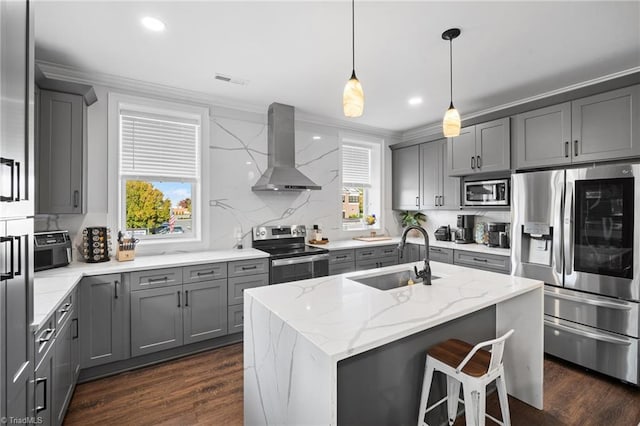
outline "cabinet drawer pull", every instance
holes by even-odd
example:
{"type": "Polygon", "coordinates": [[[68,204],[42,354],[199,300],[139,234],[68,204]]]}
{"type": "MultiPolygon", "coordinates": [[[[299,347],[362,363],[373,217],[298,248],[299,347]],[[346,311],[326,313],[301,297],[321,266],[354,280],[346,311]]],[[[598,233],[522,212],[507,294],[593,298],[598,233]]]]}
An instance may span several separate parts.
{"type": "Polygon", "coordinates": [[[44,331],[44,333],[45,337],[40,337],[38,340],[39,343],[42,344],[47,342],[50,341],[55,332],[55,328],[49,328],[44,331]]]}
{"type": "Polygon", "coordinates": [[[371,252],[362,252],[361,254],[364,256],[368,256],[374,254],[371,252]]]}
{"type": "Polygon", "coordinates": [[[149,278],[148,281],[149,283],[164,282],[168,282],[169,279],[168,276],[165,276],[161,278],[149,278]]]}
{"type": "Polygon", "coordinates": [[[36,406],[35,410],[36,412],[37,413],[42,411],[47,410],[47,384],[48,378],[44,377],[45,378],[36,378],[35,382],[36,386],[41,383],[44,383],[43,401],[43,405],[40,406],[36,406]]]}
{"type": "Polygon", "coordinates": [[[215,274],[215,272],[214,270],[210,270],[212,271],[202,272],[200,271],[195,274],[199,277],[204,276],[211,276],[215,274]]]}
{"type": "Polygon", "coordinates": [[[437,253],[442,253],[442,250],[438,248],[430,248],[430,251],[437,253]]]}
{"type": "Polygon", "coordinates": [[[62,307],[59,311],[59,313],[63,313],[61,314],[67,313],[69,312],[71,305],[71,303],[66,303],[66,304],[62,306],[62,307]]]}
{"type": "Polygon", "coordinates": [[[569,141],[565,141],[565,151],[564,155],[566,159],[567,158],[569,157],[569,141]]]}
{"type": "Polygon", "coordinates": [[[341,256],[336,256],[336,259],[345,259],[349,256],[345,255],[339,255],[341,256]]]}
{"type": "Polygon", "coordinates": [[[578,156],[578,146],[579,142],[578,140],[574,140],[574,156],[578,156]]]}
{"type": "Polygon", "coordinates": [[[484,258],[479,258],[473,257],[473,260],[479,262],[486,262],[484,263],[488,262],[488,259],[484,258]]]}
{"type": "Polygon", "coordinates": [[[242,266],[242,270],[244,271],[245,270],[252,270],[257,269],[257,265],[254,265],[250,266],[242,266]]]}

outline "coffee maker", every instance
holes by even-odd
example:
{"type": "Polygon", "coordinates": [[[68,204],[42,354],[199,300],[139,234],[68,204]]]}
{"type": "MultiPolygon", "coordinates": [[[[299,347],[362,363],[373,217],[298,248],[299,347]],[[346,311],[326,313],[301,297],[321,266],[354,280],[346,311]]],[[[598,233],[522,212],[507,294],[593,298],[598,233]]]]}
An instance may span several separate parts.
{"type": "Polygon", "coordinates": [[[472,243],[474,240],[473,235],[474,219],[474,215],[457,215],[457,229],[455,232],[455,243],[462,244],[472,243]]]}
{"type": "Polygon", "coordinates": [[[508,235],[506,231],[507,223],[497,222],[491,222],[487,224],[488,241],[487,245],[490,247],[496,247],[509,248],[508,235]]]}

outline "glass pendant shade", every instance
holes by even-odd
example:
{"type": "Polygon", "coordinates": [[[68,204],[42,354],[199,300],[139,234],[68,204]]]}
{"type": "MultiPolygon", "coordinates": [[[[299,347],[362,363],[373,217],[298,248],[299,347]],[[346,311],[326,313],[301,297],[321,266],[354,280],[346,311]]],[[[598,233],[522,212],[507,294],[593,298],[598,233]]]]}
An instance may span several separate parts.
{"type": "Polygon", "coordinates": [[[445,137],[456,137],[460,135],[461,123],[461,119],[460,115],[453,105],[452,103],[449,108],[446,112],[443,121],[443,133],[445,137]]]}
{"type": "Polygon", "coordinates": [[[362,86],[355,74],[355,72],[353,72],[350,80],[346,83],[343,94],[343,109],[345,117],[354,118],[362,116],[364,105],[364,96],[362,86]]]}

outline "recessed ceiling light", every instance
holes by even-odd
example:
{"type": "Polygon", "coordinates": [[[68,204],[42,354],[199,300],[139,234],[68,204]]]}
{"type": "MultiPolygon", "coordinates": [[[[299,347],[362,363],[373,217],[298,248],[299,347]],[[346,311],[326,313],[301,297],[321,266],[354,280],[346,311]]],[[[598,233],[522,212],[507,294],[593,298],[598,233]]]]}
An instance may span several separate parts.
{"type": "Polygon", "coordinates": [[[413,97],[408,100],[409,105],[416,106],[414,105],[419,105],[423,103],[423,99],[420,97],[413,97]]]}
{"type": "Polygon", "coordinates": [[[321,140],[321,136],[318,136],[316,135],[311,138],[314,140],[321,140]]]}
{"type": "Polygon", "coordinates": [[[246,163],[246,165],[250,165],[253,163],[250,161],[246,161],[245,165],[246,163]]]}
{"type": "Polygon", "coordinates": [[[156,18],[150,17],[151,16],[147,16],[143,18],[142,18],[141,22],[145,28],[146,28],[152,31],[159,32],[164,31],[166,27],[165,23],[156,18]]]}

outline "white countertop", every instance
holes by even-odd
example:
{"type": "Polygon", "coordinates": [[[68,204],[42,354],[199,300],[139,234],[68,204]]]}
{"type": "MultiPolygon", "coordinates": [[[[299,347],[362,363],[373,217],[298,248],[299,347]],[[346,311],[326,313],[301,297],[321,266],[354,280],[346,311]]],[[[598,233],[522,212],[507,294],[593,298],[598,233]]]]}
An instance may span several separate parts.
{"type": "MultiPolygon", "coordinates": [[[[495,247],[489,247],[485,245],[473,243],[467,244],[459,244],[449,241],[440,241],[430,238],[430,246],[433,247],[445,248],[497,255],[510,256],[510,249],[495,247]]],[[[320,245],[314,245],[312,246],[326,248],[330,250],[350,249],[398,244],[400,241],[400,237],[390,237],[392,239],[369,242],[358,240],[344,240],[330,241],[329,243],[320,245]]],[[[420,237],[408,237],[406,242],[414,244],[424,245],[424,238],[420,237]]]]}
{"type": "Polygon", "coordinates": [[[262,258],[267,258],[268,254],[259,250],[249,248],[241,250],[228,250],[181,253],[147,256],[138,256],[133,261],[119,262],[114,259],[108,262],[98,263],[88,263],[74,262],[68,266],[35,273],[34,286],[34,319],[32,325],[34,329],[39,328],[41,324],[72,291],[77,283],[85,276],[91,276],[161,268],[170,267],[177,267],[218,262],[226,262],[262,258]]]}
{"type": "MultiPolygon", "coordinates": [[[[543,282],[436,262],[432,262],[432,274],[441,278],[433,280],[431,287],[420,284],[384,291],[352,281],[350,277],[375,275],[381,273],[412,269],[415,264],[408,264],[250,289],[245,290],[245,311],[250,303],[259,303],[307,339],[321,351],[335,361],[363,352],[495,304],[543,286],[543,282]]],[[[252,321],[251,317],[245,313],[245,321],[252,321]]]]}

